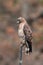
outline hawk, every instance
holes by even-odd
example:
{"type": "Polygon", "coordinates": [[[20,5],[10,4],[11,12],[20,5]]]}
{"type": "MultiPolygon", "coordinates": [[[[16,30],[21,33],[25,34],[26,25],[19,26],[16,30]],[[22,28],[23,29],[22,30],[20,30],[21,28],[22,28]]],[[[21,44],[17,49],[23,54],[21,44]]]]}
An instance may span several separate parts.
{"type": "Polygon", "coordinates": [[[32,52],[32,31],[26,20],[22,17],[20,17],[17,19],[18,29],[18,35],[20,39],[21,43],[25,43],[27,48],[29,49],[27,50],[26,53],[31,52],[32,52]]]}

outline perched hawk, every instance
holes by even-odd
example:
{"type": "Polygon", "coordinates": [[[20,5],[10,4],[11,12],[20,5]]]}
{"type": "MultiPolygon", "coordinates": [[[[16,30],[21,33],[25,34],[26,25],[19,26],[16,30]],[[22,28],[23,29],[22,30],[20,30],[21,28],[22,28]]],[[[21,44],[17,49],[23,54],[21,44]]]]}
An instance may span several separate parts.
{"type": "Polygon", "coordinates": [[[29,52],[28,50],[27,53],[30,52],[32,52],[32,32],[30,28],[30,27],[26,21],[23,17],[19,17],[17,20],[17,23],[19,27],[18,28],[18,35],[20,39],[21,42],[26,44],[27,48],[29,48],[29,52]]]}

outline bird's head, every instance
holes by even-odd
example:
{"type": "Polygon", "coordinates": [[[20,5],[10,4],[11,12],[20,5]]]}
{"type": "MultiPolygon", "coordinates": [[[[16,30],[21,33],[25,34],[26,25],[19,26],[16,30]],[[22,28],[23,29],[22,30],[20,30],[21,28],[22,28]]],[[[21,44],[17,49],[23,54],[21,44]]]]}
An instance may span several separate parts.
{"type": "Polygon", "coordinates": [[[23,23],[27,21],[22,17],[19,17],[17,20],[17,24],[23,23]]]}

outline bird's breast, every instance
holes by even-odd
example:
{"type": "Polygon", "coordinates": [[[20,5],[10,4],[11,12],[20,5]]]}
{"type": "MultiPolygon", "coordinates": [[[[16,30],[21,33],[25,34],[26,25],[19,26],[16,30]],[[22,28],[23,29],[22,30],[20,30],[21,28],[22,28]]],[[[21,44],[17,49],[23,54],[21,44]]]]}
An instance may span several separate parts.
{"type": "Polygon", "coordinates": [[[19,29],[18,32],[19,37],[21,42],[24,43],[25,43],[25,36],[23,30],[24,29],[19,29]]]}
{"type": "Polygon", "coordinates": [[[19,27],[18,31],[18,35],[22,37],[24,36],[23,27],[24,29],[24,24],[20,24],[19,27]]]}
{"type": "Polygon", "coordinates": [[[22,29],[19,29],[18,32],[19,37],[20,36],[24,36],[24,33],[22,29]]]}

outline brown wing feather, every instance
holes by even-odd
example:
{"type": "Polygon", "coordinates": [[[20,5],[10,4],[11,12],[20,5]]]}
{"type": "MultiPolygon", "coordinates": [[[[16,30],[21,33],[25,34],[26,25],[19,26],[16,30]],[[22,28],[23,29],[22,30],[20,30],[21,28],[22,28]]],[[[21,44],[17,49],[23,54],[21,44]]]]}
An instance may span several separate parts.
{"type": "Polygon", "coordinates": [[[29,25],[27,23],[25,26],[24,24],[24,29],[23,29],[25,36],[26,39],[31,42],[32,38],[32,32],[29,25]]]}

